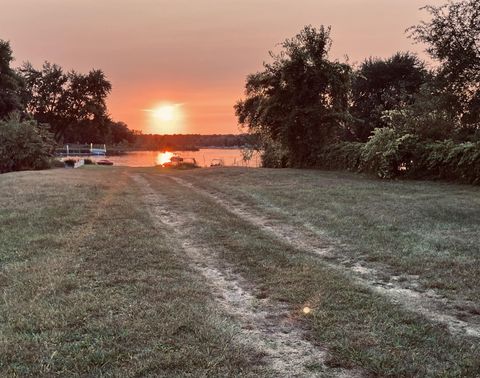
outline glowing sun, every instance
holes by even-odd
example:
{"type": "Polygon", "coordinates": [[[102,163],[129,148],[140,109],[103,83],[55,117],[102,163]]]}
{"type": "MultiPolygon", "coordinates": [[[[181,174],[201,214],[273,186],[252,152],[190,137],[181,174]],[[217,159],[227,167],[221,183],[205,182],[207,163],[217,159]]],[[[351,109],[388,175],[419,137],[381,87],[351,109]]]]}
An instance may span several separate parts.
{"type": "Polygon", "coordinates": [[[169,122],[167,121],[172,121],[176,119],[176,106],[172,105],[162,105],[152,110],[154,111],[153,112],[154,117],[162,121],[169,122]]]}
{"type": "Polygon", "coordinates": [[[182,103],[165,102],[161,103],[157,103],[157,105],[147,109],[142,110],[148,113],[149,131],[153,133],[169,134],[180,133],[184,124],[185,114],[182,103]]]}

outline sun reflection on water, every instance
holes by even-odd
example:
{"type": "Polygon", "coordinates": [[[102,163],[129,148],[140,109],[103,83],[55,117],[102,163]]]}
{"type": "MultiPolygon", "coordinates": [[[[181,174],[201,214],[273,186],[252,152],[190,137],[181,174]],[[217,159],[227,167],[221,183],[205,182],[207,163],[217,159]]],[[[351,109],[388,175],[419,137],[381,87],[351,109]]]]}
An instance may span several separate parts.
{"type": "Polygon", "coordinates": [[[169,160],[175,155],[171,152],[167,152],[159,152],[156,159],[156,164],[158,165],[162,165],[171,161],[169,160]]]}

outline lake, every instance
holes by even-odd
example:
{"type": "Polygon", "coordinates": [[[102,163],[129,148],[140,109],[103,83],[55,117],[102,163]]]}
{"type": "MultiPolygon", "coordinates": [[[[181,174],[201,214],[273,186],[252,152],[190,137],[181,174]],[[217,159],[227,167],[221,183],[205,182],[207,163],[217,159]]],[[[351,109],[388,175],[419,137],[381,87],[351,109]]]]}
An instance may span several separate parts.
{"type": "MultiPolygon", "coordinates": [[[[241,149],[211,149],[201,149],[198,151],[176,151],[172,152],[152,151],[133,151],[122,155],[114,156],[108,156],[109,160],[113,161],[115,165],[119,166],[142,167],[148,167],[162,164],[169,161],[172,156],[177,155],[186,158],[193,158],[200,167],[209,167],[214,161],[222,160],[225,166],[260,167],[260,156],[255,152],[252,158],[247,164],[242,158],[241,149]]],[[[104,157],[99,157],[94,160],[102,159],[104,157]]]]}

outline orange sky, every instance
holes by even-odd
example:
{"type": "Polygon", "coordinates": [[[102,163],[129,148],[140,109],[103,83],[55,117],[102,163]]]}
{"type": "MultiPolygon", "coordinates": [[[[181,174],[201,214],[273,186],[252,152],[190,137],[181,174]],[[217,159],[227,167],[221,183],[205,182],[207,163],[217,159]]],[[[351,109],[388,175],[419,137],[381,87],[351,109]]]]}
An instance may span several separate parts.
{"type": "Polygon", "coordinates": [[[242,95],[246,75],[260,69],[263,61],[268,59],[268,52],[286,38],[294,35],[305,25],[331,25],[333,42],[331,57],[343,60],[347,54],[351,63],[359,62],[369,56],[387,57],[398,51],[422,51],[424,47],[412,44],[403,31],[427,15],[418,8],[426,4],[440,5],[444,0],[189,0],[1,0],[0,12],[0,39],[10,40],[17,65],[29,59],[37,68],[46,60],[56,63],[65,68],[85,72],[92,68],[102,68],[112,83],[113,89],[108,101],[109,109],[113,118],[127,123],[130,128],[156,133],[239,133],[232,106],[242,95]],[[183,118],[171,123],[155,119],[148,110],[162,103],[177,104],[183,118]]]}

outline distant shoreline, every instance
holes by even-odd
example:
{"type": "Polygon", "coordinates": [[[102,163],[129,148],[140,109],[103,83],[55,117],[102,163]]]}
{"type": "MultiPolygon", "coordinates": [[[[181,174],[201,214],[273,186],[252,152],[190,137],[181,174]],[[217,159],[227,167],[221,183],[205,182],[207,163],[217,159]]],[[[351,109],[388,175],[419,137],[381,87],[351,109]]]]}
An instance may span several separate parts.
{"type": "MultiPolygon", "coordinates": [[[[112,147],[107,146],[106,149],[107,152],[106,155],[114,156],[123,155],[136,152],[192,152],[204,150],[240,150],[248,147],[245,146],[233,146],[229,147],[221,146],[208,146],[196,148],[191,148],[187,147],[183,148],[166,148],[150,149],[152,148],[144,149],[139,148],[131,149],[123,149],[112,147]]],[[[70,156],[97,156],[93,154],[91,155],[86,153],[82,154],[72,152],[67,155],[70,156]]],[[[68,156],[64,153],[58,153],[54,155],[63,157],[68,156]]]]}

